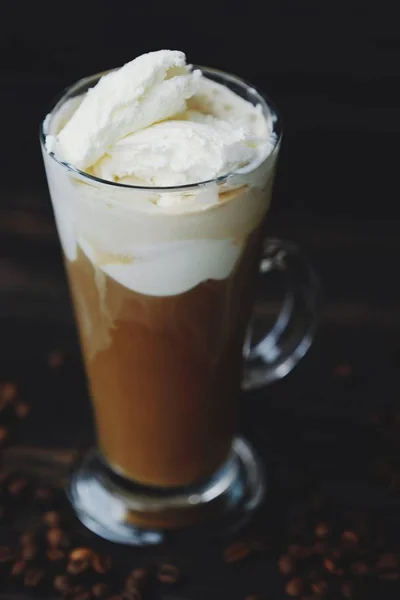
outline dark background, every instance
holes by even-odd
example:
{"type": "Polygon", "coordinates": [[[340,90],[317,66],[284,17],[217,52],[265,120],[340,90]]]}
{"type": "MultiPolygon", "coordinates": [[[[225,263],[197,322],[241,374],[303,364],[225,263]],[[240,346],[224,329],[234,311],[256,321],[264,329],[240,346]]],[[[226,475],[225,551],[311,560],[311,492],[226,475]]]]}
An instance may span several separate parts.
{"type": "Polygon", "coordinates": [[[256,83],[273,98],[281,110],[285,126],[285,138],[277,184],[273,215],[295,214],[308,220],[310,216],[329,218],[388,220],[398,217],[397,181],[398,137],[400,126],[400,33],[395,3],[351,0],[271,0],[255,2],[166,2],[106,0],[57,2],[48,0],[37,2],[4,2],[0,9],[0,54],[2,65],[0,104],[3,140],[0,152],[0,166],[3,185],[35,193],[46,189],[37,139],[38,124],[55,94],[81,76],[120,65],[137,55],[153,49],[174,48],[184,50],[190,62],[209,65],[232,71],[256,83]]]}
{"type": "MultiPolygon", "coordinates": [[[[316,481],[340,510],[365,511],[387,524],[395,539],[392,545],[399,553],[400,465],[399,393],[400,339],[399,237],[400,27],[395,2],[343,0],[198,1],[191,3],[135,1],[60,2],[45,0],[27,2],[0,0],[0,112],[2,137],[0,151],[0,381],[15,380],[32,409],[20,439],[25,451],[19,459],[27,471],[39,456],[52,462],[58,481],[65,451],[81,447],[91,441],[91,419],[73,321],[38,143],[38,126],[54,96],[75,80],[90,73],[115,67],[148,50],[173,47],[185,51],[190,62],[227,69],[254,82],[276,101],[283,116],[285,132],[270,223],[270,233],[300,242],[320,274],[325,292],[325,309],[317,337],[309,355],[287,379],[242,402],[240,427],[257,448],[267,467],[269,486],[265,522],[276,527],[277,550],[286,536],[287,510],[298,510],[307,480],[316,481]],[[387,481],[375,481],[375,459],[394,461],[387,481]],[[53,350],[61,350],[64,362],[57,370],[47,358],[53,350]],[[376,411],[388,413],[383,419],[370,419],[376,411]]],[[[239,600],[258,590],[273,600],[282,598],[283,584],[272,561],[252,563],[232,576],[221,565],[220,557],[209,557],[214,580],[200,573],[182,597],[239,600]],[[202,590],[192,588],[200,581],[202,590]]],[[[392,589],[379,589],[373,598],[399,598],[400,583],[392,589]]],[[[131,562],[131,555],[123,548],[120,559],[131,562]]]]}

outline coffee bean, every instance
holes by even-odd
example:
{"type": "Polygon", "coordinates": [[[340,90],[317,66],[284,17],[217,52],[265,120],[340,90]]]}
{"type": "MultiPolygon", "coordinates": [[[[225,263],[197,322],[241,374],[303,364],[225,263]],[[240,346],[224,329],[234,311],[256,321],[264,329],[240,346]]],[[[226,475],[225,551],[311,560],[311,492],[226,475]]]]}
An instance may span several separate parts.
{"type": "Polygon", "coordinates": [[[31,561],[38,557],[39,553],[38,545],[34,544],[26,544],[22,549],[20,555],[22,560],[27,561],[31,561]]]}
{"type": "Polygon", "coordinates": [[[65,552],[56,548],[51,548],[46,552],[46,556],[49,562],[52,563],[60,563],[66,559],[66,555],[65,552]]]}
{"type": "Polygon", "coordinates": [[[180,570],[175,565],[164,563],[159,565],[157,571],[156,576],[159,581],[164,584],[173,584],[177,583],[180,578],[180,570]]]}
{"type": "Polygon", "coordinates": [[[354,546],[358,544],[359,542],[359,536],[356,532],[352,531],[345,531],[341,534],[341,538],[346,546],[354,546]]]}
{"type": "Polygon", "coordinates": [[[20,535],[19,540],[21,547],[29,546],[37,543],[37,536],[36,532],[32,531],[25,531],[20,535]]]}
{"type": "Polygon", "coordinates": [[[148,583],[150,573],[148,569],[142,568],[136,568],[128,575],[125,586],[127,590],[138,588],[138,589],[142,590],[146,587],[147,581],[148,583]]]}
{"type": "Polygon", "coordinates": [[[280,571],[283,575],[289,575],[295,572],[295,562],[293,558],[289,555],[284,555],[279,558],[278,563],[278,567],[280,571]]]}
{"type": "Polygon", "coordinates": [[[112,560],[110,556],[102,555],[95,553],[92,557],[92,565],[95,572],[99,574],[105,574],[109,573],[112,567],[112,560]]]}
{"type": "Polygon", "coordinates": [[[5,426],[1,425],[0,426],[0,445],[6,442],[9,435],[9,431],[8,430],[5,426]]]}
{"type": "Polygon", "coordinates": [[[43,514],[41,518],[42,520],[48,527],[56,529],[60,527],[61,523],[61,516],[59,512],[52,510],[53,511],[48,511],[43,514]]]}
{"type": "Polygon", "coordinates": [[[16,399],[17,393],[17,387],[15,383],[11,382],[5,382],[0,384],[0,407],[16,399]]]}
{"type": "Polygon", "coordinates": [[[62,593],[70,592],[71,588],[71,584],[70,579],[67,575],[58,575],[54,578],[53,583],[53,585],[54,589],[62,593]]]}
{"type": "Polygon", "coordinates": [[[16,416],[20,419],[23,419],[27,417],[29,413],[31,408],[29,404],[25,402],[21,401],[20,401],[15,404],[15,412],[16,416]]]}
{"type": "Polygon", "coordinates": [[[68,547],[69,543],[68,539],[64,531],[59,528],[53,528],[46,532],[46,538],[48,543],[51,548],[64,548],[68,547]]]}
{"type": "Polygon", "coordinates": [[[286,584],[285,589],[287,595],[294,597],[300,596],[304,588],[304,583],[302,579],[300,578],[293,578],[286,584]]]}
{"type": "Polygon", "coordinates": [[[324,522],[322,522],[317,525],[315,529],[315,535],[319,538],[323,539],[328,537],[331,533],[331,529],[328,523],[324,522]]]}
{"type": "Polygon", "coordinates": [[[70,552],[68,559],[67,572],[68,573],[73,575],[77,575],[86,572],[92,565],[92,560],[94,555],[93,551],[88,548],[76,548],[70,552]]]}
{"type": "Polygon", "coordinates": [[[224,550],[223,555],[223,561],[228,564],[238,562],[245,559],[249,555],[251,551],[251,547],[248,543],[239,541],[231,545],[224,550]]]}
{"type": "Polygon", "coordinates": [[[344,572],[342,568],[337,565],[335,561],[330,558],[325,558],[323,561],[323,566],[325,570],[331,573],[339,576],[343,575],[344,572]]]}
{"type": "Polygon", "coordinates": [[[11,577],[15,578],[19,578],[22,574],[23,575],[27,567],[27,563],[25,561],[19,560],[18,561],[14,563],[11,569],[11,577]]]}
{"type": "Polygon", "coordinates": [[[46,572],[42,569],[28,569],[25,574],[24,579],[24,587],[31,589],[38,589],[44,586],[45,582],[46,572]]]}
{"type": "Polygon", "coordinates": [[[106,596],[109,589],[108,585],[106,583],[100,582],[95,584],[94,584],[92,588],[92,594],[97,598],[102,598],[106,596]]]}
{"type": "Polygon", "coordinates": [[[327,593],[328,589],[328,585],[326,581],[321,579],[321,580],[316,581],[311,584],[311,588],[314,593],[318,595],[323,596],[327,593]]]}
{"type": "Polygon", "coordinates": [[[15,498],[19,498],[23,496],[23,495],[27,490],[28,486],[28,482],[25,478],[21,477],[19,477],[10,482],[8,486],[8,490],[9,494],[15,498]]]}

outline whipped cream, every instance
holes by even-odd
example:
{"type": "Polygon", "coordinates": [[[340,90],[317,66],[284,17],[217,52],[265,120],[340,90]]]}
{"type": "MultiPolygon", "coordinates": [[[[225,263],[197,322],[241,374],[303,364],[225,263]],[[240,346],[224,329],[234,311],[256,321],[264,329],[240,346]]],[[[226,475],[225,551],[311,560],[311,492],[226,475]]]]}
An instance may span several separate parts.
{"type": "Polygon", "coordinates": [[[210,180],[256,164],[271,152],[275,143],[271,120],[262,113],[261,106],[254,106],[224,86],[206,79],[199,70],[191,70],[182,52],[163,50],[143,55],[101,78],[95,87],[88,91],[70,117],[57,132],[48,134],[46,142],[47,150],[75,167],[103,179],[126,184],[161,187],[185,185],[210,180]]]}
{"type": "Polygon", "coordinates": [[[80,250],[93,264],[101,298],[106,292],[106,275],[132,291],[153,296],[169,296],[184,293],[204,281],[226,279],[234,270],[246,246],[248,236],[261,224],[269,207],[277,150],[277,143],[272,116],[264,103],[256,106],[240,97],[227,87],[210,79],[187,65],[183,52],[161,51],[144,55],[101,78],[95,87],[81,95],[63,98],[45,121],[43,129],[47,139],[43,154],[58,231],[65,255],[70,262],[78,260],[80,250]],[[161,188],[213,180],[222,175],[230,175],[221,182],[215,181],[185,189],[167,190],[161,188]],[[101,180],[123,183],[129,186],[112,186],[65,167],[65,162],[101,180]]]}

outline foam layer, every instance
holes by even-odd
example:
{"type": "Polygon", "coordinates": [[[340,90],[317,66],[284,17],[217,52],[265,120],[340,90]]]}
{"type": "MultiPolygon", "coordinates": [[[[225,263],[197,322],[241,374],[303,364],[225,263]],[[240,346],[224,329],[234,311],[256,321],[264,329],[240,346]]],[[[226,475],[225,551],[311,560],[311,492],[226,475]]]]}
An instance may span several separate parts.
{"type": "MultiPolygon", "coordinates": [[[[127,288],[146,295],[165,296],[183,293],[208,279],[226,279],[233,270],[246,243],[247,236],[259,225],[268,209],[277,150],[271,115],[259,106],[254,106],[224,86],[192,72],[185,64],[183,53],[163,52],[157,54],[158,68],[147,75],[130,63],[118,71],[120,78],[103,77],[98,85],[86,95],[65,101],[46,119],[45,130],[47,137],[44,158],[57,225],[64,253],[70,262],[76,260],[79,246],[95,267],[127,288]],[[108,185],[107,180],[116,180],[128,184],[174,185],[174,181],[203,180],[224,169],[233,170],[234,174],[222,185],[212,183],[185,190],[156,190],[108,185]],[[59,162],[71,155],[68,146],[75,155],[73,165],[81,167],[93,163],[86,171],[106,180],[102,183],[71,171],[59,162]],[[126,83],[125,77],[127,73],[142,72],[142,85],[126,83]],[[155,85],[166,102],[164,109],[158,108],[151,88],[155,85]],[[122,80],[128,95],[124,105],[119,89],[112,95],[112,87],[122,80]],[[116,128],[108,130],[106,125],[113,111],[118,115],[116,128]],[[172,112],[167,121],[152,124],[152,118],[172,112]],[[105,94],[114,108],[105,110],[101,99],[105,94]],[[187,97],[175,94],[177,81],[187,97]],[[74,148],[74,141],[81,127],[84,133],[74,148]],[[100,132],[96,124],[101,116],[104,127],[100,132]],[[173,113],[178,105],[182,112],[173,113]],[[139,116],[137,105],[143,106],[139,116]]],[[[140,60],[139,65],[154,64],[154,57],[140,60]]]]}

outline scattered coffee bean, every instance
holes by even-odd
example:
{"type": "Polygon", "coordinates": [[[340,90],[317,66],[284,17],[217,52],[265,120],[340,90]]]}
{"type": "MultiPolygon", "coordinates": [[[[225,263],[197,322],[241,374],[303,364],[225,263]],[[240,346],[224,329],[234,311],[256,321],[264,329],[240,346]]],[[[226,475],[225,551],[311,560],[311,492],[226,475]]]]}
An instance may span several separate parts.
{"type": "Polygon", "coordinates": [[[289,555],[284,555],[279,558],[278,563],[278,567],[280,571],[283,575],[289,575],[294,573],[295,569],[295,563],[294,558],[289,555]]]}
{"type": "Polygon", "coordinates": [[[59,528],[54,528],[46,531],[46,538],[48,543],[51,548],[66,548],[68,545],[68,539],[64,531],[59,528]]]}
{"type": "Polygon", "coordinates": [[[27,417],[29,413],[31,408],[29,404],[25,402],[21,401],[20,401],[15,404],[15,412],[16,416],[20,419],[23,419],[27,417]]]}
{"type": "Polygon", "coordinates": [[[326,581],[321,579],[312,583],[311,586],[312,591],[316,594],[322,596],[326,595],[326,594],[328,590],[328,585],[326,581]]]}
{"type": "Polygon", "coordinates": [[[106,596],[108,592],[109,588],[107,584],[103,582],[95,583],[92,587],[92,594],[97,598],[102,598],[106,596]]]}
{"type": "Polygon", "coordinates": [[[70,578],[66,575],[58,575],[54,578],[53,585],[54,589],[64,594],[65,593],[70,591],[71,589],[71,585],[70,578]]]}
{"type": "Polygon", "coordinates": [[[304,581],[300,578],[293,578],[286,584],[285,589],[287,595],[294,597],[300,596],[304,588],[304,581]]]}
{"type": "Polygon", "coordinates": [[[59,512],[52,510],[54,511],[49,511],[44,513],[42,516],[42,520],[48,527],[56,529],[60,527],[61,523],[61,516],[59,512]]]}
{"type": "Polygon", "coordinates": [[[324,522],[322,522],[317,525],[315,529],[315,535],[319,538],[323,539],[328,537],[331,533],[331,529],[328,523],[324,522]]]}
{"type": "Polygon", "coordinates": [[[77,575],[86,572],[92,565],[92,560],[94,556],[93,551],[88,548],[76,548],[69,553],[67,569],[67,573],[73,575],[77,575]]]}
{"type": "Polygon", "coordinates": [[[21,547],[29,546],[37,543],[37,536],[36,532],[32,531],[26,531],[20,535],[19,540],[21,547]]]}
{"type": "Polygon", "coordinates": [[[102,555],[94,553],[92,557],[92,565],[95,572],[99,574],[105,574],[109,573],[112,567],[112,560],[110,556],[102,555]]]}
{"type": "Polygon", "coordinates": [[[181,576],[180,571],[177,566],[168,563],[164,563],[159,565],[157,571],[156,576],[159,581],[164,584],[173,584],[177,583],[181,576]]]}
{"type": "Polygon", "coordinates": [[[9,494],[15,498],[20,498],[26,492],[28,487],[28,480],[22,477],[19,477],[10,482],[8,486],[8,490],[9,494]]]}
{"type": "Polygon", "coordinates": [[[26,544],[22,549],[20,555],[22,560],[27,561],[31,561],[38,557],[39,553],[38,545],[34,544],[26,544]]]}
{"type": "Polygon", "coordinates": [[[44,586],[45,582],[46,576],[44,569],[28,569],[25,574],[24,579],[24,587],[31,589],[38,589],[44,586]]]}
{"type": "Polygon", "coordinates": [[[11,569],[11,576],[14,578],[18,578],[22,575],[23,575],[27,567],[27,563],[25,561],[19,560],[18,561],[14,563],[11,569]]]}
{"type": "Polygon", "coordinates": [[[8,430],[5,426],[1,425],[0,426],[0,444],[2,444],[6,442],[9,435],[9,431],[8,430]]]}
{"type": "Polygon", "coordinates": [[[11,382],[5,382],[0,384],[0,406],[4,406],[3,405],[13,401],[17,395],[17,387],[15,383],[11,382]]]}
{"type": "Polygon", "coordinates": [[[326,570],[333,574],[340,575],[344,574],[342,569],[337,567],[337,566],[333,560],[328,558],[324,558],[323,565],[326,570]]]}
{"type": "Polygon", "coordinates": [[[145,588],[148,581],[150,573],[148,569],[142,568],[135,568],[128,576],[126,582],[126,589],[130,589],[137,588],[141,590],[145,588]]]}
{"type": "Polygon", "coordinates": [[[228,564],[238,562],[245,559],[249,555],[251,551],[251,547],[248,543],[239,541],[231,545],[224,550],[223,555],[223,561],[228,564]]]}
{"type": "Polygon", "coordinates": [[[56,548],[51,548],[46,552],[46,556],[49,561],[49,562],[54,563],[60,562],[60,563],[66,559],[66,555],[65,552],[56,548]]]}
{"type": "Polygon", "coordinates": [[[352,531],[344,531],[341,536],[342,540],[345,542],[347,542],[355,545],[358,544],[359,540],[359,536],[356,532],[352,531]]]}

